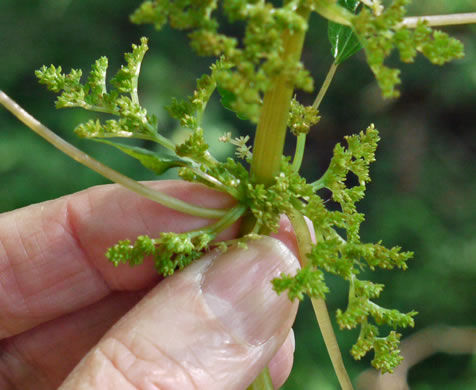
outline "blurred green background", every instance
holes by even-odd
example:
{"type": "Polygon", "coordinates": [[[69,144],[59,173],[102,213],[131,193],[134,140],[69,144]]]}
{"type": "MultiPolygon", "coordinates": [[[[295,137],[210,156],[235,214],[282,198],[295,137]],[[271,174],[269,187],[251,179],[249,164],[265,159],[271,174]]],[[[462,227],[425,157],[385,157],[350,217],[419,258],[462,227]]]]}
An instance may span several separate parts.
{"type": "MultiPolygon", "coordinates": [[[[376,279],[387,286],[379,303],[407,311],[414,309],[419,312],[416,328],[404,333],[405,336],[434,325],[467,327],[476,325],[476,30],[473,25],[445,29],[465,43],[466,57],[442,68],[431,66],[421,57],[413,64],[402,66],[402,97],[396,101],[383,101],[361,53],[341,67],[321,107],[322,121],[311,133],[303,166],[304,175],[312,180],[318,178],[327,167],[333,146],[345,135],[361,130],[373,122],[381,132],[382,138],[366,199],[359,206],[368,217],[362,228],[363,241],[383,240],[387,246],[398,245],[416,252],[408,272],[377,272],[376,279]]],[[[181,137],[181,131],[175,122],[167,117],[164,107],[172,97],[184,97],[192,93],[196,77],[207,71],[212,59],[196,57],[189,48],[185,34],[165,28],[161,33],[148,26],[136,26],[129,23],[128,16],[139,4],[139,0],[45,0],[38,2],[27,0],[0,0],[0,87],[33,115],[60,135],[107,164],[137,179],[155,178],[134,161],[107,147],[75,138],[71,131],[77,124],[90,118],[89,114],[76,109],[55,111],[54,96],[36,82],[33,72],[44,64],[62,65],[67,72],[71,67],[87,70],[94,60],[104,55],[109,57],[111,74],[122,64],[122,55],[144,35],[150,38],[150,49],[143,64],[140,86],[142,102],[148,110],[158,116],[161,130],[173,137],[181,137]]],[[[107,181],[62,154],[30,131],[4,110],[0,108],[0,213],[74,192],[107,181]]],[[[297,340],[295,368],[284,389],[337,389],[338,386],[308,302],[303,302],[295,328],[297,340]]],[[[428,358],[410,371],[409,382],[412,389],[476,389],[476,360],[474,355],[449,355],[441,353],[428,358]]],[[[326,23],[313,16],[303,58],[319,86],[332,60],[327,42],[326,23]]],[[[229,149],[219,149],[215,140],[227,130],[236,135],[252,134],[253,128],[249,123],[238,121],[232,113],[221,109],[215,96],[206,117],[206,136],[220,159],[231,153],[229,149]]],[[[475,11],[474,0],[419,0],[412,9],[412,15],[475,11]]],[[[347,352],[358,335],[348,331],[337,333],[352,379],[368,368],[369,359],[354,363],[347,352]]],[[[346,302],[345,285],[331,278],[330,283],[333,291],[328,300],[331,315],[346,302]]],[[[311,103],[313,96],[299,95],[301,101],[311,103]]],[[[293,152],[293,140],[289,138],[288,153],[293,152]]]]}

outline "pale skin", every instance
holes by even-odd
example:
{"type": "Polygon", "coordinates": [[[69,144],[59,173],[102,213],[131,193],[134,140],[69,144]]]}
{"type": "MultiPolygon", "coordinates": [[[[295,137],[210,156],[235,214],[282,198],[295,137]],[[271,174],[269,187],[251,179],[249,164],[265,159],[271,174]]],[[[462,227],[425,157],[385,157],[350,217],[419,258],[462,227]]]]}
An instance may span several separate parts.
{"type": "MultiPolygon", "coordinates": [[[[267,364],[276,389],[284,383],[292,367],[294,338],[290,330],[297,310],[297,303],[291,303],[285,295],[277,297],[268,281],[282,272],[293,273],[298,266],[295,239],[288,222],[284,221],[276,240],[268,238],[251,243],[248,251],[233,248],[225,254],[210,253],[187,269],[165,280],[158,278],[150,262],[134,269],[126,265],[115,268],[104,257],[105,250],[120,239],[133,238],[141,234],[157,235],[161,231],[184,231],[208,225],[210,221],[176,212],[114,185],[93,188],[65,197],[6,213],[0,216],[0,386],[3,390],[24,389],[47,390],[53,389],[156,390],[245,389],[267,364]]],[[[203,207],[220,208],[231,206],[233,201],[226,196],[197,185],[180,182],[161,182],[150,184],[156,189],[203,207]]],[[[228,239],[237,234],[238,226],[232,226],[223,235],[228,239]]]]}

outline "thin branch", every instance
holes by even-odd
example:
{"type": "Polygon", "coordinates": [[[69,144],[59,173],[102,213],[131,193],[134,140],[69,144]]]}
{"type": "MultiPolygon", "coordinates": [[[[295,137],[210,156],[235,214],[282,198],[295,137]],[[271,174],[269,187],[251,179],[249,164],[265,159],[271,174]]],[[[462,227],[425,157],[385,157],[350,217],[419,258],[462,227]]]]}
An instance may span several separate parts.
{"type": "Polygon", "coordinates": [[[464,13],[441,15],[437,15],[414,17],[406,17],[400,25],[410,28],[415,28],[420,21],[426,21],[429,26],[448,26],[452,25],[475,24],[476,22],[476,12],[471,13],[464,13]]]}
{"type": "Polygon", "coordinates": [[[2,91],[0,91],[0,104],[1,104],[27,126],[54,146],[73,159],[112,181],[117,183],[145,197],[172,209],[194,216],[206,218],[220,218],[227,214],[229,210],[215,209],[209,209],[193,205],[155,190],[140,183],[114,170],[98,161],[67,142],[42,124],[28,113],[2,91]]]}
{"type": "MultiPolygon", "coordinates": [[[[311,300],[317,321],[337,377],[342,390],[353,390],[352,383],[344,365],[341,352],[339,348],[325,301],[321,298],[312,298],[311,300]]],[[[308,255],[311,251],[312,247],[312,238],[308,227],[303,215],[296,210],[292,210],[288,215],[295,232],[297,238],[300,257],[301,258],[302,266],[306,266],[309,262],[308,255]]]]}
{"type": "Polygon", "coordinates": [[[316,98],[312,106],[313,108],[318,109],[331,83],[334,77],[336,71],[338,67],[337,63],[333,62],[320,89],[316,98]]]}

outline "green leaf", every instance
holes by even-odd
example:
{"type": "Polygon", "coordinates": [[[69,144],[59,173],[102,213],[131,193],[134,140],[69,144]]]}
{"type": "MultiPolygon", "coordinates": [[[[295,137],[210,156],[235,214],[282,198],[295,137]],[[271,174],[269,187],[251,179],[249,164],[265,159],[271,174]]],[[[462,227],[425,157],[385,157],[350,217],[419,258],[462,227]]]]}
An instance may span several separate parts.
{"type": "Polygon", "coordinates": [[[237,112],[235,108],[233,108],[233,104],[237,99],[237,95],[234,93],[230,91],[219,86],[217,86],[217,90],[219,93],[221,98],[220,100],[224,108],[234,112],[240,120],[245,120],[249,119],[244,115],[238,112],[237,112]]]}
{"type": "MultiPolygon", "coordinates": [[[[328,35],[331,46],[332,55],[334,56],[336,64],[340,64],[352,56],[362,48],[360,41],[356,35],[350,27],[335,23],[330,21],[328,24],[328,35]]],[[[342,6],[355,13],[360,3],[360,0],[339,0],[338,3],[342,6]]]]}
{"type": "Polygon", "coordinates": [[[219,86],[217,88],[221,98],[220,100],[224,108],[229,109],[227,110],[233,111],[232,107],[232,103],[236,100],[236,95],[232,92],[225,89],[219,86]]]}
{"type": "Polygon", "coordinates": [[[158,155],[155,153],[146,149],[127,145],[102,139],[93,139],[96,141],[111,145],[132,157],[133,157],[140,161],[143,166],[157,174],[162,174],[171,168],[178,167],[190,166],[190,163],[183,159],[175,157],[167,156],[167,157],[158,155]]]}

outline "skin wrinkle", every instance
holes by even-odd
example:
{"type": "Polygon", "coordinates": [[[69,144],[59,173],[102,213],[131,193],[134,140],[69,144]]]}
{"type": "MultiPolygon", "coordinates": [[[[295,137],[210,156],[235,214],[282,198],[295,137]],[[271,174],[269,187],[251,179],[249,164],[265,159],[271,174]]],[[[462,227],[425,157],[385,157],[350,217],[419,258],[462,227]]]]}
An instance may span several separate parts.
{"type": "MultiPolygon", "coordinates": [[[[110,364],[110,366],[114,368],[117,373],[129,384],[135,389],[140,389],[134,385],[123,370],[121,370],[115,359],[106,352],[106,350],[105,346],[101,343],[99,343],[97,350],[93,353],[97,354],[102,355],[105,361],[110,364]]],[[[111,341],[121,344],[125,349],[126,347],[119,340],[115,339],[111,341]]]]}
{"type": "MultiPolygon", "coordinates": [[[[6,258],[7,269],[9,269],[13,279],[14,288],[18,293],[15,299],[15,306],[19,306],[24,310],[25,310],[27,315],[31,315],[29,307],[26,302],[25,295],[22,293],[20,284],[17,275],[15,271],[15,266],[10,259],[10,257],[7,250],[5,250],[6,258]],[[16,301],[19,299],[21,302],[16,301]]],[[[18,222],[15,218],[13,221],[14,229],[14,234],[18,237],[21,244],[24,255],[28,254],[27,253],[24,243],[18,228],[18,222]]],[[[2,326],[6,331],[6,338],[10,333],[14,332],[8,328],[4,323],[2,326]]],[[[5,337],[5,336],[0,333],[0,338],[5,337]]]]}
{"type": "MultiPolygon", "coordinates": [[[[178,367],[181,372],[187,377],[190,383],[193,387],[189,390],[199,390],[198,386],[191,374],[186,368],[185,366],[172,356],[168,354],[157,345],[151,340],[149,340],[149,344],[153,349],[159,353],[159,355],[165,358],[165,360],[171,362],[174,366],[178,367]]],[[[132,348],[127,348],[133,355],[137,357],[137,355],[132,352],[132,348]]],[[[139,335],[134,334],[133,339],[139,335]]],[[[144,339],[148,338],[144,334],[144,339]]]]}
{"type": "MultiPolygon", "coordinates": [[[[94,268],[83,265],[86,263],[81,250],[77,245],[77,240],[71,233],[72,229],[68,225],[68,221],[66,217],[67,199],[61,205],[59,212],[55,210],[55,212],[52,217],[44,214],[46,209],[42,209],[40,215],[40,223],[44,228],[38,233],[45,237],[39,242],[50,242],[49,246],[40,251],[38,256],[42,264],[48,265],[49,261],[46,254],[53,249],[56,255],[62,257],[64,252],[65,257],[71,254],[74,255],[74,263],[61,272],[61,278],[55,278],[50,280],[48,287],[38,291],[44,296],[53,298],[55,294],[48,294],[48,290],[59,291],[65,290],[57,287],[63,284],[71,284],[72,288],[78,284],[77,280],[81,280],[81,277],[85,271],[89,279],[94,268]],[[66,244],[65,249],[58,252],[57,246],[57,242],[66,244]]],[[[96,301],[103,297],[97,296],[96,301]]],[[[38,292],[34,291],[33,298],[38,292]]],[[[105,291],[103,294],[104,297],[108,291],[105,291]]],[[[89,304],[94,302],[88,302],[89,304]]]]}
{"type": "Polygon", "coordinates": [[[57,389],[60,384],[84,356],[100,339],[120,317],[121,317],[142,297],[145,292],[141,293],[114,293],[110,295],[101,302],[89,306],[77,312],[69,314],[50,322],[41,325],[25,333],[6,340],[3,344],[15,342],[15,350],[4,349],[4,353],[9,352],[16,354],[15,360],[10,360],[10,365],[5,368],[2,360],[2,346],[0,342],[0,390],[6,389],[1,386],[1,372],[4,368],[5,375],[14,378],[19,390],[31,389],[36,390],[50,390],[57,389]],[[32,376],[26,369],[27,365],[20,362],[23,354],[30,354],[32,358],[31,366],[37,374],[32,376]],[[44,386],[39,387],[39,381],[35,378],[40,374],[46,378],[44,386]],[[123,299],[118,299],[121,295],[123,299]]]}
{"type": "MultiPolygon", "coordinates": [[[[170,364],[164,364],[163,360],[169,363],[178,368],[183,375],[181,377],[188,378],[188,386],[193,386],[182,390],[199,390],[199,389],[188,371],[175,359],[174,359],[153,343],[148,344],[151,346],[159,353],[160,357],[156,359],[156,361],[149,361],[141,357],[135,352],[133,347],[128,345],[116,337],[110,337],[98,345],[100,352],[111,364],[122,377],[137,390],[167,390],[167,387],[162,386],[158,387],[156,384],[149,381],[146,382],[144,387],[132,379],[127,375],[127,371],[133,368],[134,364],[143,364],[140,362],[152,363],[160,367],[169,367],[170,364]],[[120,356],[123,360],[125,356],[132,357],[133,361],[126,367],[120,367],[122,366],[113,355],[113,352],[109,351],[108,346],[116,344],[125,349],[126,353],[120,351],[120,356]],[[151,388],[150,389],[149,384],[155,387],[151,388]],[[157,365],[158,360],[161,364],[157,365]]],[[[146,378],[142,377],[138,380],[146,380],[146,378]]],[[[132,336],[132,343],[135,337],[136,336],[132,336]]],[[[165,379],[170,379],[166,374],[165,379]]],[[[176,373],[173,377],[179,377],[176,373]]]]}
{"type": "MultiPolygon", "coordinates": [[[[30,235],[30,240],[35,243],[33,247],[38,248],[34,258],[29,254],[28,246],[33,246],[26,242],[24,238],[19,232],[18,220],[15,218],[10,218],[14,227],[13,234],[22,245],[20,249],[25,259],[29,259],[32,263],[30,269],[34,269],[35,264],[48,262],[40,259],[48,259],[45,255],[45,249],[42,249],[38,242],[47,242],[51,244],[46,249],[54,248],[59,237],[67,242],[68,253],[73,253],[76,249],[79,253],[74,259],[78,264],[73,266],[73,269],[66,268],[66,272],[62,271],[61,280],[52,280],[48,287],[28,294],[24,290],[18,278],[19,272],[23,272],[17,267],[25,268],[25,263],[16,265],[19,262],[11,261],[12,256],[7,253],[6,258],[7,268],[11,268],[11,277],[14,282],[15,288],[9,286],[9,296],[14,290],[18,290],[18,297],[15,297],[15,309],[21,311],[21,317],[31,319],[37,318],[41,321],[45,321],[51,318],[34,314],[31,306],[34,302],[29,303],[27,298],[33,298],[38,294],[46,299],[43,304],[47,304],[48,300],[53,306],[55,302],[48,299],[48,290],[53,289],[62,283],[66,283],[70,280],[78,279],[76,285],[81,282],[81,273],[86,272],[89,279],[91,273],[97,274],[97,279],[106,287],[104,280],[94,267],[90,263],[85,267],[80,265],[80,263],[87,264],[87,257],[79,244],[80,240],[75,235],[74,218],[67,218],[71,214],[68,210],[71,200],[71,196],[58,200],[59,208],[52,209],[53,213],[53,219],[45,214],[46,210],[52,210],[42,206],[39,213],[39,223],[41,228],[30,235]],[[40,240],[35,236],[39,234],[44,235],[40,240]],[[55,217],[59,215],[59,220],[55,217]]],[[[18,333],[18,321],[15,321],[15,329],[6,332],[7,336],[18,333]]],[[[111,289],[107,289],[102,296],[97,296],[95,301],[99,300],[105,296],[111,289]]],[[[57,299],[53,294],[50,299],[57,299]]],[[[72,306],[71,310],[76,309],[72,306]]],[[[89,305],[94,302],[88,302],[89,305]]]]}
{"type": "MultiPolygon", "coordinates": [[[[54,219],[52,220],[44,215],[45,208],[41,208],[40,223],[42,227],[41,234],[45,237],[44,241],[47,242],[49,241],[54,243],[54,241],[47,239],[48,234],[47,232],[52,230],[52,227],[57,226],[61,229],[61,233],[54,233],[55,236],[59,235],[63,237],[61,240],[65,240],[65,235],[69,238],[74,248],[79,249],[79,256],[75,256],[75,260],[79,261],[83,261],[86,259],[82,248],[79,244],[79,242],[73,233],[74,231],[73,227],[69,225],[70,221],[68,218],[68,201],[66,201],[65,205],[61,207],[59,215],[60,217],[59,221],[54,219]],[[46,222],[48,222],[49,227],[46,226],[46,222]]],[[[80,270],[71,270],[71,272],[64,275],[62,280],[55,281],[47,288],[55,289],[53,288],[63,282],[67,283],[68,279],[74,279],[74,275],[79,275],[83,270],[83,266],[80,270]]],[[[41,258],[45,260],[45,251],[41,251],[41,258]]],[[[90,269],[95,270],[91,266],[90,269]]]]}
{"type": "MultiPolygon", "coordinates": [[[[107,289],[106,295],[112,291],[112,288],[108,284],[106,279],[102,276],[98,270],[91,261],[91,257],[88,253],[78,233],[77,224],[76,219],[77,221],[77,214],[74,210],[73,196],[68,196],[65,208],[65,220],[67,225],[70,229],[70,235],[81,254],[83,262],[87,264],[88,268],[93,271],[96,275],[98,279],[103,281],[104,285],[107,289]]],[[[86,192],[87,206],[87,211],[85,214],[90,214],[92,209],[91,201],[89,192],[86,192]]]]}

